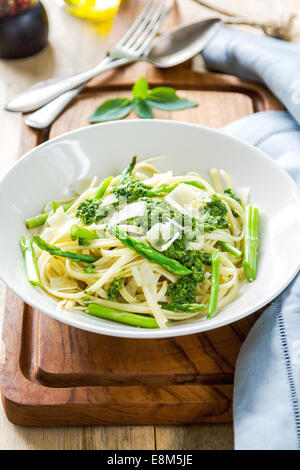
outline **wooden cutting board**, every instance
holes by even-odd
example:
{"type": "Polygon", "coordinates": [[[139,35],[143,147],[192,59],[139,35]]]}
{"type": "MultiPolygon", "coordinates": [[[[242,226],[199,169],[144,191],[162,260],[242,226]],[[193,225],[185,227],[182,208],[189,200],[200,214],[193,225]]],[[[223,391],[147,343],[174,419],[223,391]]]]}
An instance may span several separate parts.
{"type": "MultiPolygon", "coordinates": [[[[3,332],[3,352],[0,358],[0,376],[4,408],[9,419],[16,424],[34,426],[48,425],[162,424],[223,423],[232,421],[232,398],[235,363],[243,341],[260,312],[233,324],[204,333],[184,337],[155,340],[134,340],[97,335],[73,328],[52,319],[26,305],[12,293],[8,291],[3,332]]],[[[134,82],[143,74],[152,86],[168,85],[177,88],[180,96],[189,98],[198,102],[200,106],[188,110],[173,112],[154,111],[154,118],[171,119],[207,125],[217,128],[234,120],[258,111],[282,108],[278,102],[262,87],[230,76],[208,73],[199,74],[189,70],[189,63],[172,70],[156,70],[150,66],[142,63],[109,73],[93,81],[49,129],[38,132],[24,126],[20,155],[49,139],[71,130],[88,125],[88,116],[97,105],[105,99],[118,96],[128,96],[134,82]]],[[[145,2],[133,0],[124,3],[115,23],[111,37],[112,44],[121,36],[145,2]]],[[[167,28],[181,21],[176,9],[168,19],[167,28]]],[[[136,118],[130,114],[129,119],[136,118]]]]}

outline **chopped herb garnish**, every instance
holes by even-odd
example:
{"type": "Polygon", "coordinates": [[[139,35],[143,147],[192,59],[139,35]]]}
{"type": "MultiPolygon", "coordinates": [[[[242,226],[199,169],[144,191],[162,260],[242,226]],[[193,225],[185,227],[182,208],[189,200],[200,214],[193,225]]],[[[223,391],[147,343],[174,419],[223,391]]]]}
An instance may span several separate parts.
{"type": "Polygon", "coordinates": [[[232,188],[227,188],[224,192],[224,194],[228,195],[230,197],[235,200],[240,204],[242,204],[242,202],[240,198],[230,189],[232,188]]]}
{"type": "Polygon", "coordinates": [[[83,269],[84,272],[90,274],[95,273],[96,271],[96,267],[92,264],[89,265],[89,266],[83,269]]]}
{"type": "Polygon", "coordinates": [[[89,241],[83,238],[78,238],[78,244],[81,246],[88,246],[90,245],[89,241]]]}
{"type": "Polygon", "coordinates": [[[108,292],[108,299],[113,300],[117,298],[122,287],[122,280],[125,278],[121,277],[118,277],[120,278],[114,278],[110,284],[108,292]]]}
{"type": "Polygon", "coordinates": [[[135,201],[147,195],[150,190],[151,192],[151,186],[145,185],[142,181],[135,177],[129,175],[125,180],[120,182],[112,191],[118,199],[120,198],[126,198],[127,203],[135,201]]]}
{"type": "Polygon", "coordinates": [[[210,232],[216,229],[223,229],[231,227],[229,223],[225,217],[227,213],[227,207],[218,196],[212,195],[210,201],[206,203],[203,210],[204,212],[204,231],[210,232]]]}
{"type": "Polygon", "coordinates": [[[196,293],[197,281],[190,275],[179,278],[175,283],[169,286],[167,291],[167,295],[172,298],[173,302],[179,304],[188,304],[196,302],[196,293]]]}

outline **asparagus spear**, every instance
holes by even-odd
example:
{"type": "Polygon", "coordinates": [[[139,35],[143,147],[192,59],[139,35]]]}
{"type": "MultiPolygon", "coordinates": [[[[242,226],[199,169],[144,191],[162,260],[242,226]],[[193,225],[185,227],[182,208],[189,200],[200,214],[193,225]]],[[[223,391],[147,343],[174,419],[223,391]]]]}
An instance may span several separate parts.
{"type": "Polygon", "coordinates": [[[101,305],[90,303],[87,308],[87,312],[88,314],[103,318],[117,322],[122,323],[128,324],[133,326],[145,328],[157,328],[159,327],[155,319],[151,317],[148,317],[132,313],[124,312],[120,310],[103,306],[101,305]]]}
{"type": "Polygon", "coordinates": [[[27,236],[23,236],[20,241],[21,248],[22,248],[27,276],[30,283],[35,286],[40,286],[40,278],[37,266],[37,263],[33,247],[31,240],[27,236]]]}
{"type": "Polygon", "coordinates": [[[87,240],[98,239],[99,237],[97,233],[96,232],[80,226],[78,225],[73,225],[70,230],[71,239],[81,238],[87,240]]]}
{"type": "Polygon", "coordinates": [[[192,271],[179,263],[177,260],[170,259],[161,253],[157,252],[144,242],[137,240],[131,237],[117,227],[112,226],[110,229],[111,233],[123,243],[124,245],[150,261],[150,262],[158,264],[162,266],[169,271],[175,274],[181,275],[181,276],[192,273],[192,271]]]}
{"type": "Polygon", "coordinates": [[[137,155],[135,155],[132,160],[128,167],[124,169],[123,173],[122,171],[120,182],[124,181],[127,177],[131,175],[136,164],[137,159],[137,155]]]}
{"type": "Polygon", "coordinates": [[[152,191],[149,191],[148,196],[153,197],[163,197],[168,194],[180,184],[185,184],[190,185],[196,187],[200,189],[205,189],[205,188],[200,182],[196,181],[186,181],[182,182],[178,182],[170,185],[164,184],[161,185],[152,191]]]}
{"type": "Polygon", "coordinates": [[[220,241],[219,244],[222,248],[231,254],[238,258],[241,257],[242,253],[241,251],[232,245],[226,242],[224,242],[220,241]]]}
{"type": "Polygon", "coordinates": [[[173,303],[169,304],[165,304],[161,306],[162,309],[177,312],[199,312],[206,309],[207,307],[206,305],[202,304],[195,304],[197,303],[191,304],[182,304],[173,303]]]}
{"type": "MultiPolygon", "coordinates": [[[[28,229],[36,228],[36,227],[44,225],[44,224],[50,214],[48,211],[48,213],[40,214],[34,217],[25,220],[25,224],[28,229]]],[[[94,199],[97,200],[103,197],[104,194],[110,183],[113,178],[112,176],[107,178],[99,185],[99,186],[95,194],[94,199]]],[[[75,201],[73,199],[71,202],[63,206],[63,208],[65,212],[72,206],[75,201]]],[[[52,203],[53,209],[54,214],[55,212],[59,206],[55,201],[52,203]]]]}
{"type": "Polygon", "coordinates": [[[53,212],[54,214],[59,207],[59,205],[56,201],[52,201],[52,206],[53,212]]]}
{"type": "MultiPolygon", "coordinates": [[[[32,218],[26,219],[25,222],[26,227],[29,229],[35,228],[39,226],[44,225],[47,219],[50,214],[50,212],[46,213],[40,214],[32,218]]],[[[69,203],[63,206],[63,208],[65,212],[73,205],[74,201],[74,200],[69,203]]]]}
{"type": "Polygon", "coordinates": [[[95,194],[93,199],[96,200],[97,200],[101,199],[104,195],[113,178],[113,176],[109,176],[111,177],[107,177],[99,186],[95,194]]]}
{"type": "Polygon", "coordinates": [[[39,236],[38,235],[34,235],[34,241],[40,249],[46,251],[52,255],[53,256],[59,256],[69,258],[73,260],[73,261],[80,262],[92,263],[98,260],[99,258],[95,256],[87,255],[75,252],[69,251],[64,251],[57,247],[48,243],[39,236]]]}
{"type": "Polygon", "coordinates": [[[209,318],[215,313],[217,305],[219,289],[219,284],[220,262],[220,255],[219,250],[217,250],[212,254],[211,273],[211,286],[209,300],[207,318],[209,318]]]}
{"type": "Polygon", "coordinates": [[[198,181],[185,181],[182,183],[193,186],[200,189],[206,189],[204,185],[198,181]]]}
{"type": "Polygon", "coordinates": [[[253,282],[256,278],[257,256],[257,252],[259,240],[258,235],[258,227],[259,211],[257,207],[254,207],[251,205],[246,206],[245,227],[244,254],[244,259],[243,264],[244,272],[246,277],[249,282],[253,282]]]}
{"type": "Polygon", "coordinates": [[[43,213],[45,214],[40,214],[32,218],[27,219],[25,220],[25,224],[28,229],[30,229],[43,225],[46,221],[49,215],[49,213],[43,213]]]}

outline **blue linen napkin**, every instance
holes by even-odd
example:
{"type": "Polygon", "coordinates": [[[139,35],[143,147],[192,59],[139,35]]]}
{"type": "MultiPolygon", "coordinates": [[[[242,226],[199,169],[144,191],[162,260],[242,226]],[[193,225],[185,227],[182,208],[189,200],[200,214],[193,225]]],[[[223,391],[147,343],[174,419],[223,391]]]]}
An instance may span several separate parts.
{"type": "Polygon", "coordinates": [[[202,56],[208,68],[214,70],[239,76],[239,77],[264,83],[280,100],[298,123],[300,124],[300,45],[287,42],[265,36],[259,36],[234,30],[223,26],[210,41],[204,50],[202,56]]]}
{"type": "MultiPolygon", "coordinates": [[[[234,421],[235,449],[252,450],[291,450],[300,449],[300,273],[288,287],[259,318],[245,340],[239,355],[236,368],[234,388],[234,421]]],[[[300,45],[294,44],[263,36],[257,36],[230,29],[223,26],[208,44],[202,54],[207,67],[213,70],[236,75],[243,78],[264,83],[281,101],[289,112],[273,111],[257,113],[225,126],[222,131],[240,138],[264,151],[286,170],[300,187],[300,106],[300,45]]]]}
{"type": "MultiPolygon", "coordinates": [[[[241,349],[236,366],[234,389],[234,420],[235,450],[291,450],[300,449],[300,273],[289,286],[271,305],[256,322],[247,337],[241,349]]],[[[264,151],[289,173],[300,186],[300,127],[288,113],[283,111],[269,111],[254,114],[225,126],[221,131],[240,138],[264,151]]]]}

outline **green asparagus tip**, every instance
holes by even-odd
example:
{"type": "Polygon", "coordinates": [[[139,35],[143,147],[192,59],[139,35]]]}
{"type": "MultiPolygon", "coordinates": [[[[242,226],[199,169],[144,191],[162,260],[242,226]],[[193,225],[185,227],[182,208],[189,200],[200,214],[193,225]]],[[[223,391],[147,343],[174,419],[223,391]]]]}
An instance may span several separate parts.
{"type": "Polygon", "coordinates": [[[90,303],[86,310],[88,314],[109,320],[120,323],[126,324],[137,327],[146,328],[159,328],[158,324],[154,318],[132,313],[125,312],[120,310],[104,306],[97,304],[90,303]]]}
{"type": "MultiPolygon", "coordinates": [[[[50,214],[49,212],[47,213],[43,213],[31,218],[29,218],[25,220],[25,224],[28,229],[31,229],[44,225],[44,224],[50,214]]],[[[72,201],[63,206],[63,208],[65,212],[73,205],[75,201],[73,199],[72,201]]],[[[57,203],[53,201],[52,205],[54,213],[55,212],[54,208],[56,207],[57,203]]]]}
{"type": "Polygon", "coordinates": [[[162,309],[177,312],[187,312],[196,313],[201,311],[207,309],[207,306],[203,304],[185,304],[171,303],[169,304],[165,304],[161,306],[162,309]]]}
{"type": "Polygon", "coordinates": [[[245,225],[244,252],[244,258],[243,263],[244,273],[246,278],[249,282],[253,282],[256,278],[257,262],[257,255],[259,240],[258,234],[259,216],[259,212],[258,208],[251,205],[246,206],[245,225]]]}
{"type": "Polygon", "coordinates": [[[177,261],[169,258],[161,253],[156,251],[147,244],[141,241],[135,239],[126,234],[125,232],[120,230],[117,226],[111,226],[110,229],[111,233],[124,244],[124,245],[137,253],[150,261],[150,262],[158,264],[162,266],[169,271],[175,274],[183,276],[193,272],[177,261]]]}
{"type": "Polygon", "coordinates": [[[37,262],[34,251],[32,243],[29,237],[23,235],[20,241],[20,245],[22,249],[27,277],[30,283],[34,286],[41,286],[39,272],[37,266],[37,262]]]}
{"type": "Polygon", "coordinates": [[[100,184],[95,194],[93,199],[96,200],[102,199],[104,195],[111,182],[113,178],[113,176],[109,176],[100,184]]]}
{"type": "Polygon", "coordinates": [[[59,205],[56,201],[52,201],[52,206],[53,212],[54,214],[59,207],[59,205]]]}
{"type": "Polygon", "coordinates": [[[73,225],[72,227],[71,225],[70,233],[71,239],[74,240],[78,238],[86,240],[90,240],[97,239],[98,237],[97,233],[84,227],[82,227],[78,225],[73,225]]]}
{"type": "Polygon", "coordinates": [[[219,288],[219,284],[220,262],[220,254],[219,250],[215,250],[213,254],[212,253],[211,274],[211,284],[209,300],[207,318],[210,318],[215,312],[217,307],[219,288]]]}
{"type": "Polygon", "coordinates": [[[95,256],[87,255],[83,254],[73,251],[66,251],[62,250],[54,245],[52,245],[48,243],[39,236],[38,235],[34,235],[34,241],[38,247],[42,250],[47,251],[50,255],[55,256],[59,256],[71,259],[76,262],[94,263],[94,262],[98,261],[99,258],[95,256]]]}
{"type": "Polygon", "coordinates": [[[242,256],[242,252],[238,249],[232,245],[226,242],[224,242],[220,241],[219,244],[223,249],[231,254],[236,257],[239,258],[242,256]]]}

